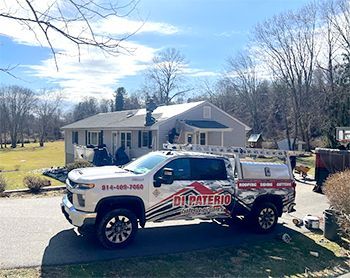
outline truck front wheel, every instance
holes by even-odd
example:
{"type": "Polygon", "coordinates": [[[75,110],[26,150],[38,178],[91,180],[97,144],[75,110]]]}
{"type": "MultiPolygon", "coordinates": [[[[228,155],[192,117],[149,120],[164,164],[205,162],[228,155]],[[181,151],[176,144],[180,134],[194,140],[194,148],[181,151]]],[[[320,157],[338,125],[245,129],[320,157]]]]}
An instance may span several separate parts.
{"type": "Polygon", "coordinates": [[[97,236],[102,245],[107,248],[111,249],[123,247],[130,243],[134,238],[136,234],[138,227],[137,219],[134,213],[126,209],[114,209],[103,216],[97,224],[97,236]]]}
{"type": "Polygon", "coordinates": [[[268,202],[258,204],[253,208],[251,220],[253,225],[254,225],[256,231],[260,233],[267,233],[271,231],[276,226],[278,219],[278,214],[276,206],[272,203],[268,202]]]}

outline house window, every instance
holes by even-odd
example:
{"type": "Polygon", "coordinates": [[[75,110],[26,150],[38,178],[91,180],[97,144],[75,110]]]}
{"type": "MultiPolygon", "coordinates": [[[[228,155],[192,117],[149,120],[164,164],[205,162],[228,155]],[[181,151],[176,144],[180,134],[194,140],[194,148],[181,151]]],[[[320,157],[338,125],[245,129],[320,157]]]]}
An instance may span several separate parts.
{"type": "Polygon", "coordinates": [[[206,119],[211,119],[211,107],[209,106],[204,106],[203,109],[203,118],[206,119]]]}
{"type": "Polygon", "coordinates": [[[120,145],[126,147],[131,148],[131,132],[121,132],[120,135],[120,145]]]}
{"type": "Polygon", "coordinates": [[[142,147],[149,147],[149,135],[148,131],[143,131],[142,134],[142,147]]]}
{"type": "Polygon", "coordinates": [[[202,132],[200,134],[200,145],[206,145],[206,133],[202,132]]]}
{"type": "Polygon", "coordinates": [[[91,145],[98,146],[99,144],[98,140],[99,136],[98,137],[99,132],[88,132],[88,143],[91,145]]]}
{"type": "Polygon", "coordinates": [[[78,131],[72,131],[72,144],[78,144],[78,135],[79,137],[78,131]]]}

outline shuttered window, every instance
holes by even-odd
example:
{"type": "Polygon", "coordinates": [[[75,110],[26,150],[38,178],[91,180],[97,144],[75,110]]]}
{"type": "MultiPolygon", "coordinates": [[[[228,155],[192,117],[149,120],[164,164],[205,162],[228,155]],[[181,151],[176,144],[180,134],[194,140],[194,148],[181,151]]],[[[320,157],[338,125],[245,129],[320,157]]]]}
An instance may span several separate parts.
{"type": "Polygon", "coordinates": [[[99,132],[88,132],[88,143],[89,145],[98,146],[99,144],[99,132]]]}

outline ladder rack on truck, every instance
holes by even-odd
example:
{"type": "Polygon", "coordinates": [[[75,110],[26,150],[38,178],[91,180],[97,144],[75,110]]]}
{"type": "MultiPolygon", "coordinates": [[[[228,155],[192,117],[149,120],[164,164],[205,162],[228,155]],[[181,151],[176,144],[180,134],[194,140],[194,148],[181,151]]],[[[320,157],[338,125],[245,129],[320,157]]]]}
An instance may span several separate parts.
{"type": "Polygon", "coordinates": [[[232,156],[236,155],[240,157],[244,157],[248,156],[253,157],[261,156],[272,157],[277,157],[281,159],[284,159],[290,156],[300,156],[303,152],[269,149],[247,148],[241,147],[229,146],[229,147],[210,145],[186,144],[175,144],[167,143],[163,144],[163,148],[167,150],[173,150],[190,151],[207,153],[214,154],[224,155],[228,156],[232,156]]]}

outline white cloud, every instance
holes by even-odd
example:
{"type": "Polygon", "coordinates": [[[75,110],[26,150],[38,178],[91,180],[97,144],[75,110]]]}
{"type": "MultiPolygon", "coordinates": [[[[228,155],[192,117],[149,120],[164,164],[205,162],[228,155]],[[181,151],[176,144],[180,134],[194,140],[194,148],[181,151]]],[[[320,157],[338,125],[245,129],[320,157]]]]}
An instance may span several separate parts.
{"type": "MultiPolygon", "coordinates": [[[[81,47],[79,53],[75,44],[64,38],[58,33],[50,32],[50,39],[56,51],[59,70],[57,71],[53,55],[34,65],[23,65],[27,74],[40,78],[47,82],[45,86],[61,89],[67,101],[78,102],[82,97],[89,96],[108,98],[112,97],[113,91],[124,78],[140,74],[150,65],[154,56],[159,49],[154,48],[132,41],[133,37],[120,43],[121,47],[131,51],[115,56],[107,55],[97,48],[89,47],[81,47]]],[[[92,26],[99,36],[118,36],[122,37],[135,32],[139,33],[148,33],[162,35],[172,35],[181,31],[178,27],[162,22],[134,20],[124,17],[118,17],[114,16],[92,22],[92,26]]],[[[26,26],[9,19],[0,17],[0,26],[6,26],[0,30],[0,34],[7,36],[17,43],[37,47],[49,47],[48,43],[36,23],[26,26]]],[[[18,3],[25,8],[27,4],[22,0],[15,1],[11,0],[3,0],[0,4],[0,12],[8,11],[17,16],[31,16],[27,9],[23,9],[18,3]]],[[[33,0],[31,3],[43,11],[49,7],[53,14],[58,11],[51,4],[55,2],[64,6],[66,2],[53,0],[33,0]]],[[[185,75],[192,77],[215,76],[218,73],[192,68],[185,64],[185,75]]],[[[83,21],[69,22],[69,30],[71,34],[81,33],[85,36],[90,36],[83,21]]]]}
{"type": "Polygon", "coordinates": [[[201,69],[191,68],[186,68],[184,71],[184,72],[187,76],[194,77],[215,77],[220,75],[220,73],[211,71],[206,71],[201,69]]]}
{"type": "Polygon", "coordinates": [[[152,59],[156,50],[152,48],[140,45],[130,42],[125,42],[126,46],[135,49],[132,55],[107,56],[95,49],[92,49],[88,52],[83,52],[81,61],[79,62],[76,57],[72,57],[67,55],[58,55],[59,70],[57,72],[53,58],[42,61],[40,65],[27,65],[26,68],[30,69],[29,73],[37,77],[47,79],[52,84],[62,88],[66,98],[74,102],[86,96],[104,97],[107,98],[111,97],[114,89],[121,80],[126,77],[135,75],[144,70],[152,59]]]}
{"type": "Polygon", "coordinates": [[[229,31],[225,31],[218,33],[214,34],[219,37],[230,38],[237,35],[248,34],[248,32],[246,31],[235,30],[231,30],[229,31]]]}
{"type": "Polygon", "coordinates": [[[97,29],[102,33],[107,33],[110,35],[123,35],[136,32],[139,34],[142,33],[157,33],[165,35],[171,35],[180,32],[180,29],[176,26],[165,23],[159,22],[154,22],[138,20],[131,20],[126,18],[116,17],[105,19],[96,24],[97,29]]]}
{"type": "MultiPolygon", "coordinates": [[[[129,40],[121,42],[121,49],[128,49],[123,54],[111,56],[94,47],[81,47],[79,51],[76,45],[54,31],[49,32],[51,42],[55,49],[59,70],[57,71],[53,55],[36,65],[23,65],[28,74],[47,80],[50,86],[56,86],[62,89],[68,99],[75,101],[84,96],[97,96],[110,97],[118,82],[125,77],[139,74],[152,60],[157,49],[146,46],[129,40]]],[[[112,16],[91,23],[98,36],[118,36],[122,37],[135,32],[142,33],[146,32],[155,34],[170,35],[179,32],[178,28],[170,24],[158,22],[143,22],[139,20],[132,20],[125,17],[112,16]]],[[[17,43],[37,47],[49,47],[48,43],[36,23],[26,26],[13,20],[0,17],[1,34],[7,36],[17,43]]],[[[0,4],[0,12],[7,12],[20,17],[32,17],[24,1],[3,0],[0,4]]],[[[38,10],[44,11],[50,7],[50,13],[55,14],[58,7],[50,5],[57,0],[35,0],[31,2],[38,10]]],[[[90,36],[82,20],[69,23],[69,34],[76,34],[81,33],[85,36],[90,36]]],[[[65,4],[58,0],[57,4],[65,4]]]]}

